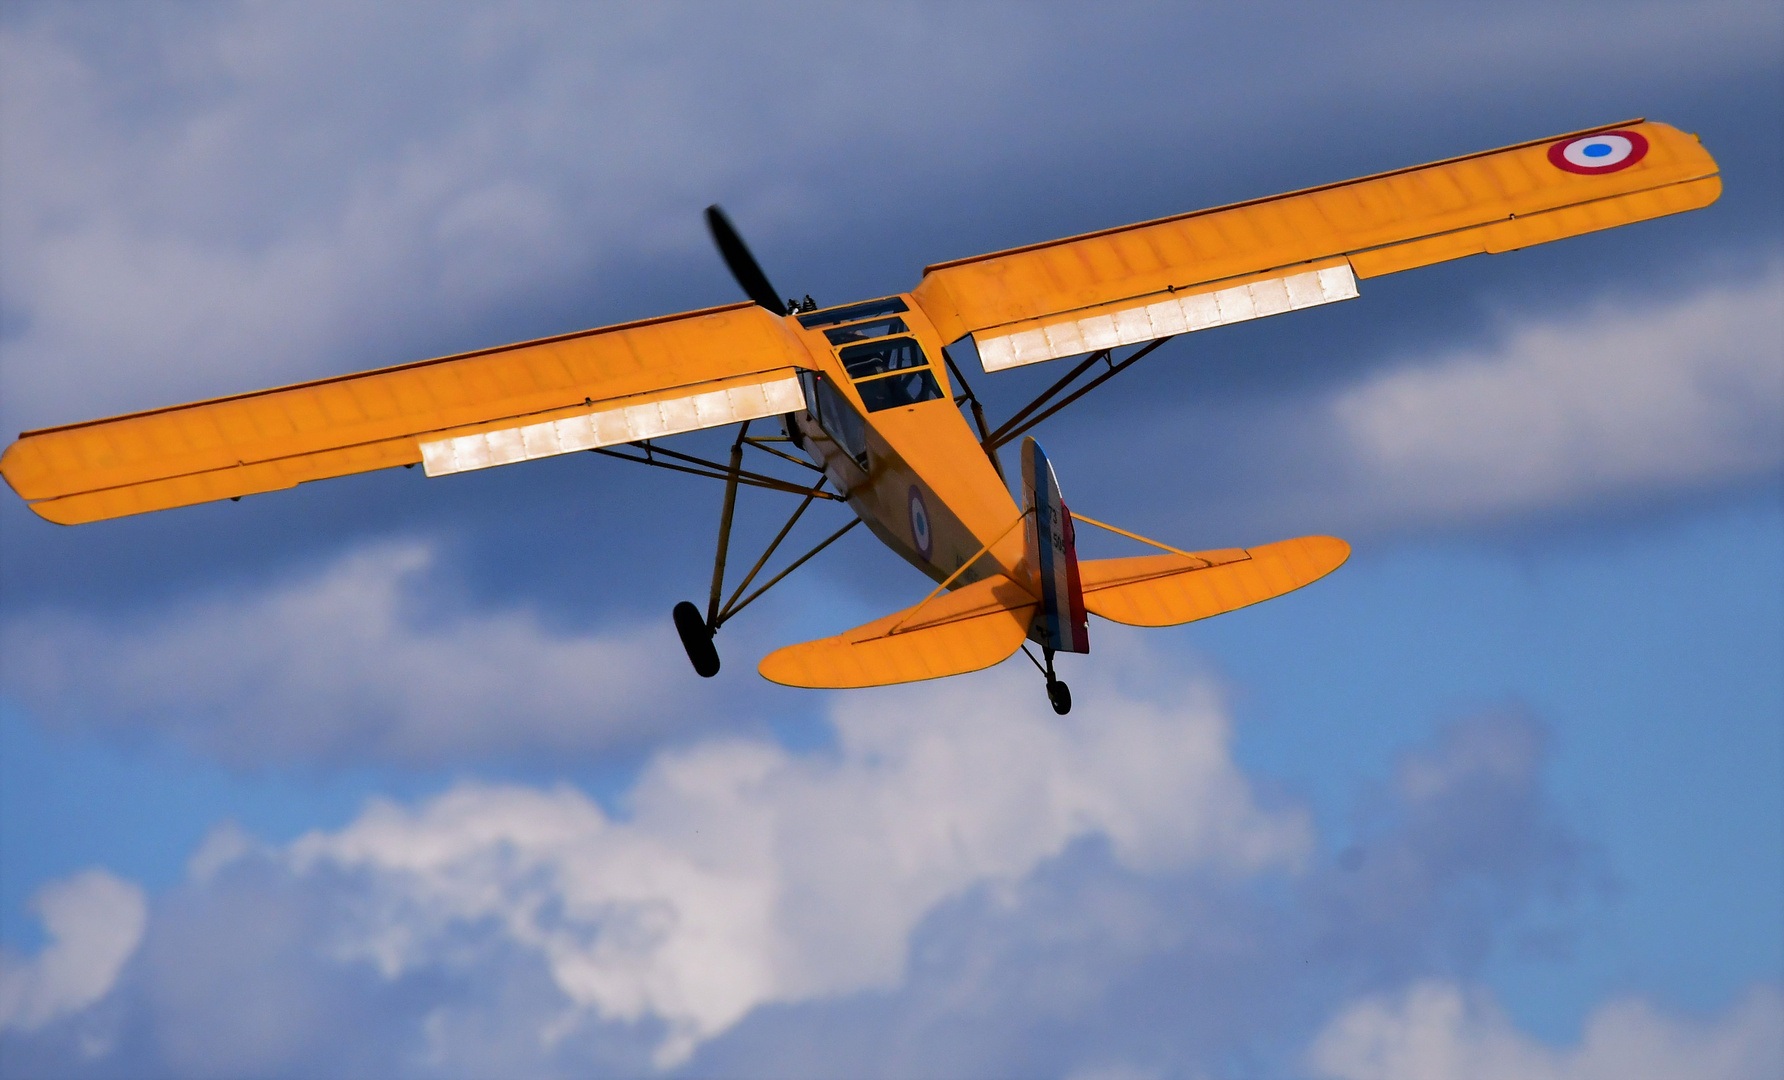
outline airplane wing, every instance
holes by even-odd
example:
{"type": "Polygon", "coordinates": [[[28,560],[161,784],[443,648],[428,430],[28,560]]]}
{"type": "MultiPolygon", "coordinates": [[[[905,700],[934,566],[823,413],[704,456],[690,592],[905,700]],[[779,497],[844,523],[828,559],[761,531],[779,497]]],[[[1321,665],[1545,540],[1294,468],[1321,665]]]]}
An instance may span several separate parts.
{"type": "Polygon", "coordinates": [[[808,362],[806,351],[782,320],[752,302],[742,303],[108,419],[23,433],[0,457],[0,474],[37,514],[56,523],[73,524],[287,488],[306,481],[419,462],[434,476],[754,419],[804,407],[793,367],[808,362]]]}
{"type": "Polygon", "coordinates": [[[1357,280],[1479,253],[1500,252],[1706,206],[1720,195],[1718,167],[1696,137],[1660,123],[1636,120],[1345,182],[931,266],[913,295],[947,342],[971,333],[986,371],[1070,356],[1354,297],[1357,280]]]}

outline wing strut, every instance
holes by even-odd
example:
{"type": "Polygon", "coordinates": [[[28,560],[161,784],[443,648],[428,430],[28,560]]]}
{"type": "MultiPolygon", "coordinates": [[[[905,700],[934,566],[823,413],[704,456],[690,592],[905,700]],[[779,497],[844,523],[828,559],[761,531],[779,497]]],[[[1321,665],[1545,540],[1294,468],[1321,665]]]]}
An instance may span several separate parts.
{"type": "MultiPolygon", "coordinates": [[[[644,451],[645,456],[634,456],[603,448],[597,448],[589,452],[622,460],[714,479],[729,480],[730,474],[726,465],[656,446],[649,440],[628,444],[644,451]],[[656,460],[658,455],[705,467],[691,468],[656,460]]],[[[846,501],[841,496],[742,469],[738,473],[738,484],[800,495],[812,493],[814,497],[834,501],[846,501]]],[[[816,471],[814,467],[761,444],[767,440],[753,438],[745,440],[746,444],[816,471]]]]}
{"type": "Polygon", "coordinates": [[[724,574],[734,513],[745,439],[748,433],[749,420],[741,425],[731,452],[708,605],[706,623],[709,628],[715,628],[724,579],[724,574]]]}
{"type": "Polygon", "coordinates": [[[1139,348],[1119,363],[1112,361],[1112,349],[1105,349],[1091,354],[997,429],[982,438],[982,444],[995,460],[995,450],[1016,439],[1171,339],[1167,336],[1155,339],[1139,348]],[[1044,405],[1098,363],[1109,363],[1108,369],[1031,419],[1030,414],[1044,405]]]}

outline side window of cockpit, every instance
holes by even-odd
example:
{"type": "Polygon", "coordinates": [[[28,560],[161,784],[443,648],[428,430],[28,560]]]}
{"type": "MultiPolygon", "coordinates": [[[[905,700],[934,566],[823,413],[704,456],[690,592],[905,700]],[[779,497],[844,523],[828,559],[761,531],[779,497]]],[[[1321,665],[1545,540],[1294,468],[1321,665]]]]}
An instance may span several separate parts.
{"type": "Polygon", "coordinates": [[[820,425],[836,444],[852,457],[864,471],[868,468],[865,420],[821,373],[801,370],[800,377],[808,408],[820,425]]]}

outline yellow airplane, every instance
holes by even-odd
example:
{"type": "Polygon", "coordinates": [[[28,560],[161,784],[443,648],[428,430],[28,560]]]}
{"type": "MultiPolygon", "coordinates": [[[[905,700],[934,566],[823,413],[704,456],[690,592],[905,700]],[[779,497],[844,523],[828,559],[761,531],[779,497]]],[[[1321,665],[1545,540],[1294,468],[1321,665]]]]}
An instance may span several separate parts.
{"type": "Polygon", "coordinates": [[[1718,167],[1696,137],[1663,124],[1635,120],[1426,165],[927,267],[913,291],[833,308],[783,302],[718,207],[706,211],[715,242],[750,301],[274,389],[22,434],[0,457],[0,476],[47,521],[73,524],[289,488],[305,481],[419,463],[430,477],[585,450],[726,480],[709,605],[677,604],[673,618],[694,667],[704,677],[720,668],[713,635],[727,619],[858,523],[937,583],[921,603],[837,636],[779,649],[760,661],[760,674],[783,685],[838,688],[890,684],[969,672],[1001,662],[1033,639],[1055,711],[1069,711],[1070,691],[1053,671],[1056,652],[1088,652],[1087,613],[1133,626],[1173,626],[1276,597],[1328,574],[1349,556],[1343,540],[1312,536],[1249,548],[1185,552],[1068,511],[1049,461],[1031,437],[1021,443],[1021,503],[1012,496],[997,450],[1176,335],[1356,297],[1359,280],[1474,254],[1509,250],[1706,206],[1720,195],[1718,167]],[[1065,377],[994,429],[946,345],[970,336],[984,372],[1084,355],[1065,377]],[[733,511],[740,485],[803,495],[786,526],[722,604],[733,511]],[[856,517],[748,596],[744,594],[802,514],[817,499],[845,501],[856,517]],[[1109,529],[1162,550],[1160,554],[1078,562],[1074,523],[1109,529]],[[656,445],[665,436],[738,423],[728,462],[712,462],[656,445]],[[823,474],[808,486],[742,467],[746,448],[823,474]],[[781,435],[750,436],[750,422],[781,417],[781,435]]]}

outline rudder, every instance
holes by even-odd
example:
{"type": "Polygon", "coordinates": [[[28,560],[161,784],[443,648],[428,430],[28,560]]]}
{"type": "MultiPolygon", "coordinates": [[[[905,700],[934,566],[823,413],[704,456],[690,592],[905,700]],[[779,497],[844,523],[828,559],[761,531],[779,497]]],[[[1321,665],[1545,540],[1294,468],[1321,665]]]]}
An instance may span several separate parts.
{"type": "Polygon", "coordinates": [[[1088,620],[1077,558],[1072,520],[1047,456],[1032,437],[1024,437],[1021,456],[1025,505],[1029,511],[1025,529],[1028,565],[1037,576],[1041,601],[1029,636],[1051,652],[1089,653],[1088,620]]]}

